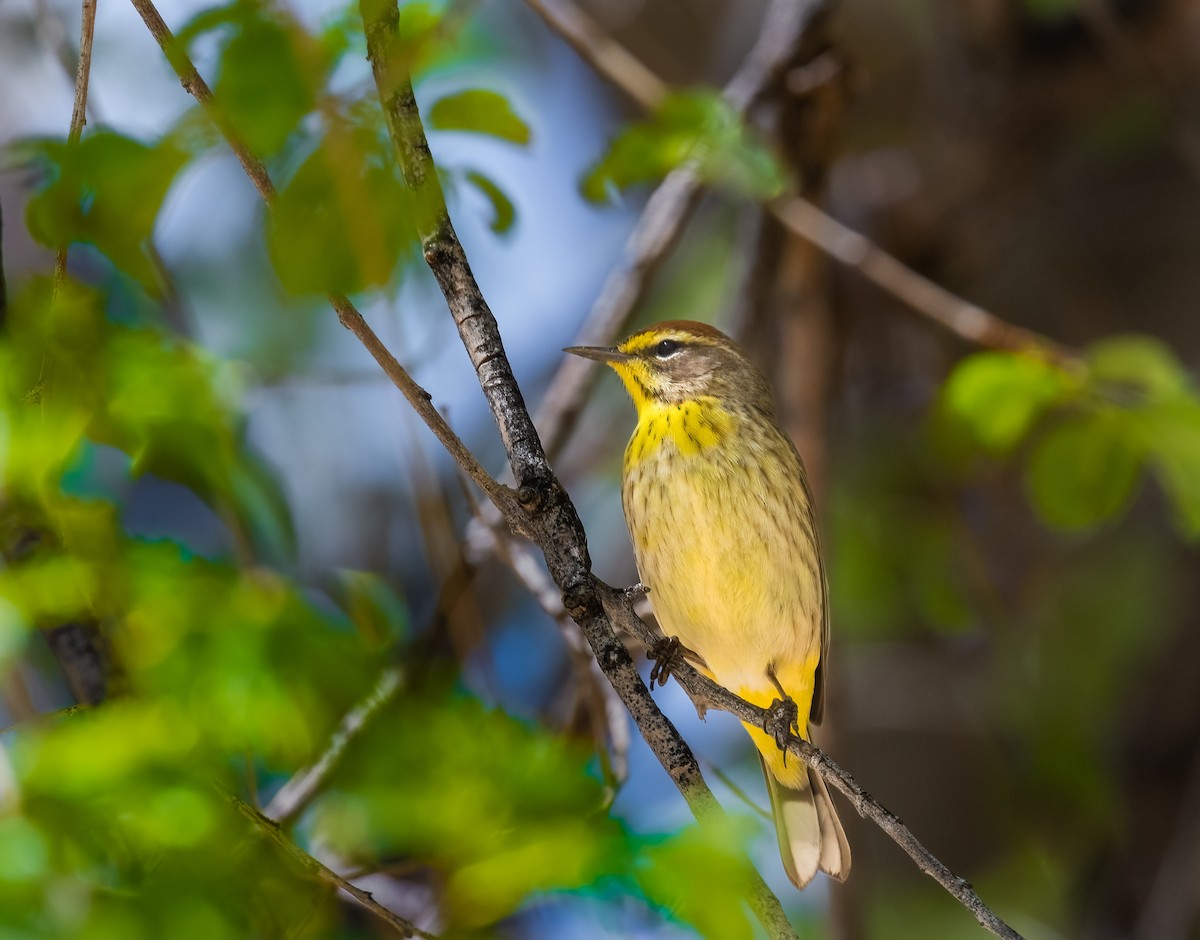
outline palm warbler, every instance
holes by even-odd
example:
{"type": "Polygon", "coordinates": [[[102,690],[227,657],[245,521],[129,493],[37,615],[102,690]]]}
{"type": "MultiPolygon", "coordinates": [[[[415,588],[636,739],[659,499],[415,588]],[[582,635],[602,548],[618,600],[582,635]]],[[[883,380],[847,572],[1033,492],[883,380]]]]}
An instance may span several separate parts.
{"type": "MultiPolygon", "coordinates": [[[[649,588],[649,600],[665,636],[676,638],[715,681],[759,706],[789,709],[802,738],[822,719],[829,624],[827,590],[814,509],[801,458],[777,423],[769,384],[733,341],[711,326],[691,321],[669,321],[636,333],[616,347],[572,347],[566,351],[609,364],[620,376],[636,407],[638,422],[624,456],[622,500],[642,582],[649,588]]],[[[794,885],[803,888],[820,870],[842,881],[852,862],[844,832],[822,778],[799,759],[787,759],[767,729],[746,725],[762,758],[784,867],[794,885]]]]}

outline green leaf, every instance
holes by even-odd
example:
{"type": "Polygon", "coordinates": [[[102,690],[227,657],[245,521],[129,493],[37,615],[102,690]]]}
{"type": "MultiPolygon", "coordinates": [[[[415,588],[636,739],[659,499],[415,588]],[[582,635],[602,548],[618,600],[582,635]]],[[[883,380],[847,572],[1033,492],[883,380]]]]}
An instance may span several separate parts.
{"type": "Polygon", "coordinates": [[[1144,451],[1121,414],[1098,412],[1083,415],[1054,427],[1040,439],[1030,455],[1027,482],[1033,505],[1042,519],[1053,528],[1076,530],[1092,526],[1117,514],[1127,505],[1133,493],[1144,451]]]}
{"type": "Polygon", "coordinates": [[[315,151],[309,156],[279,194],[267,217],[267,242],[271,261],[283,287],[291,294],[349,294],[388,283],[397,269],[405,246],[415,243],[414,202],[396,177],[395,164],[374,159],[371,151],[362,145],[371,141],[338,122],[331,126],[315,151]]]}
{"type": "Polygon", "coordinates": [[[531,137],[530,128],[513,110],[507,99],[499,93],[484,89],[470,89],[440,98],[429,109],[427,120],[432,129],[448,131],[465,131],[485,134],[522,145],[529,144],[531,137]]]}
{"type": "Polygon", "coordinates": [[[515,221],[515,208],[507,196],[492,179],[477,171],[469,171],[463,176],[466,180],[475,186],[491,203],[493,210],[493,218],[490,224],[492,231],[498,234],[502,234],[510,230],[515,221]]]}
{"type": "Polygon", "coordinates": [[[385,580],[370,572],[343,570],[338,573],[344,599],[343,603],[347,613],[366,643],[373,648],[392,643],[407,636],[411,628],[408,607],[385,580]]]}
{"type": "Polygon", "coordinates": [[[642,849],[637,879],[647,897],[679,919],[696,927],[702,936],[719,940],[750,940],[754,935],[744,904],[753,883],[752,870],[744,851],[745,833],[736,820],[730,819],[721,824],[711,820],[703,826],[690,826],[663,842],[642,849]]]}
{"type": "Polygon", "coordinates": [[[1170,347],[1159,339],[1147,335],[1130,334],[1105,338],[1089,347],[1087,354],[1090,381],[1101,391],[1107,390],[1118,394],[1132,390],[1142,398],[1157,400],[1167,398],[1183,392],[1190,386],[1188,374],[1170,347]]]}
{"type": "Polygon", "coordinates": [[[158,273],[147,250],[164,197],[188,157],[169,137],[150,145],[107,130],[85,136],[75,147],[58,140],[35,141],[26,149],[46,166],[47,182],[27,204],[27,223],[34,238],[52,249],[76,242],[92,243],[118,266],[154,293],[158,288],[158,273]]]}
{"type": "Polygon", "coordinates": [[[1072,391],[1073,383],[1068,375],[1044,360],[1017,354],[990,351],[971,355],[960,361],[948,378],[942,394],[942,405],[947,414],[957,422],[984,448],[996,453],[1009,451],[1022,440],[1037,419],[1046,409],[1067,399],[1072,391]]]}
{"type": "Polygon", "coordinates": [[[746,127],[737,114],[721,96],[714,91],[702,90],[670,95],[650,119],[631,125],[615,138],[602,158],[589,171],[582,182],[582,193],[592,202],[604,202],[612,189],[622,190],[637,184],[657,181],[678,167],[691,161],[705,181],[757,199],[770,199],[782,189],[784,174],[769,151],[746,127]]]}
{"type": "Polygon", "coordinates": [[[318,43],[295,23],[263,4],[242,4],[237,8],[246,13],[240,20],[240,28],[224,47],[214,93],[216,105],[255,154],[264,159],[277,153],[305,115],[311,111],[323,82],[328,64],[318,43]]]}
{"type": "Polygon", "coordinates": [[[602,785],[585,772],[587,755],[556,735],[525,725],[502,712],[486,710],[477,702],[433,688],[414,688],[386,707],[387,714],[369,724],[347,755],[318,819],[319,831],[343,852],[361,859],[399,854],[420,858],[441,872],[447,915],[457,927],[479,927],[510,914],[530,892],[579,889],[605,873],[623,870],[627,840],[621,827],[603,811],[602,785]],[[404,772],[415,760],[423,768],[420,774],[404,772]]]}
{"type": "Polygon", "coordinates": [[[227,26],[237,25],[245,20],[248,15],[253,15],[252,9],[241,0],[235,0],[224,5],[205,8],[198,12],[176,31],[175,36],[177,42],[190,52],[192,43],[200,36],[227,26]]]}
{"type": "Polygon", "coordinates": [[[1187,539],[1200,539],[1200,402],[1191,397],[1181,397],[1139,411],[1140,424],[1155,472],[1170,500],[1175,513],[1176,526],[1187,539]]]}

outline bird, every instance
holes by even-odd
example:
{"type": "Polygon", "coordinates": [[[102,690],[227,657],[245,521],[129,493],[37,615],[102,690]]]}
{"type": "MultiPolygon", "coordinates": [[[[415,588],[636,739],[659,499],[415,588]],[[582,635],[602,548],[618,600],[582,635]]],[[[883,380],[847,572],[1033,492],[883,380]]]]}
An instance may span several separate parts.
{"type": "Polygon", "coordinates": [[[716,682],[754,704],[767,708],[781,722],[743,723],[758,750],[766,780],[784,871],[796,888],[804,888],[819,871],[844,881],[852,865],[850,848],[827,787],[817,771],[779,747],[789,727],[806,740],[824,715],[829,639],[829,597],[813,498],[800,455],[778,422],[770,383],[732,339],[710,324],[674,319],[640,330],[615,346],[573,346],[564,351],[606,364],[617,373],[635,406],[637,423],[623,456],[622,504],[642,584],[665,639],[651,654],[669,675],[671,655],[683,655],[716,682]]]}

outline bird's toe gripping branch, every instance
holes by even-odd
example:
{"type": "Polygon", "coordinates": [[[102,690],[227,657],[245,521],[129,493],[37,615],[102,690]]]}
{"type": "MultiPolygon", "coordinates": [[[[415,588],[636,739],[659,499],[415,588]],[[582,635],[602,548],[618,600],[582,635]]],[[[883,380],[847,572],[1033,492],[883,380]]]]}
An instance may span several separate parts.
{"type": "Polygon", "coordinates": [[[763,731],[774,739],[777,745],[783,753],[783,760],[786,767],[787,755],[787,745],[789,734],[794,733],[799,737],[799,711],[795,701],[786,695],[782,698],[774,700],[767,710],[768,714],[763,721],[763,731]]]}
{"type": "Polygon", "coordinates": [[[685,649],[677,637],[665,637],[659,641],[647,651],[647,656],[653,663],[649,677],[649,685],[652,690],[656,683],[661,687],[665,685],[676,669],[686,661],[686,653],[685,649]]]}

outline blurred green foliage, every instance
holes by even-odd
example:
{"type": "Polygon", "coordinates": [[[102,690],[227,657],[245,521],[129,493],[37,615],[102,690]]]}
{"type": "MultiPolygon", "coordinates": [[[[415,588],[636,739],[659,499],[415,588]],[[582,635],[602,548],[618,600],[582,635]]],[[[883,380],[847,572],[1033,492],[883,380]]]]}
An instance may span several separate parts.
{"type": "Polygon", "coordinates": [[[719,93],[708,89],[671,93],[650,118],[630,125],[613,139],[606,151],[581,182],[584,196],[595,203],[606,201],[612,191],[657,181],[679,166],[691,163],[704,181],[756,199],[768,199],[781,192],[784,176],[773,156],[719,93]]]}
{"type": "Polygon", "coordinates": [[[529,144],[531,137],[530,127],[512,109],[507,100],[499,93],[484,89],[470,89],[437,99],[427,111],[427,126],[433,129],[451,131],[463,131],[486,134],[521,145],[529,144]]]}
{"type": "Polygon", "coordinates": [[[101,131],[84,137],[76,146],[50,139],[27,142],[23,148],[25,159],[41,168],[44,182],[39,192],[27,204],[27,226],[34,237],[49,247],[89,242],[107,255],[113,263],[153,293],[160,289],[158,272],[146,251],[161,205],[175,177],[188,158],[186,153],[169,135],[151,145],[111,132],[101,131]]]}
{"type": "MultiPolygon", "coordinates": [[[[0,457],[8,526],[47,523],[60,539],[0,573],[0,668],[10,668],[27,646],[34,626],[89,616],[103,624],[123,673],[121,694],[97,709],[45,720],[9,732],[7,801],[0,814],[0,931],[13,937],[325,936],[337,933],[335,898],[280,856],[228,803],[248,759],[265,781],[277,780],[319,757],[342,716],[356,703],[407,631],[406,605],[375,575],[347,571],[341,576],[343,608],[314,603],[303,588],[268,568],[197,557],[175,541],[140,541],[122,533],[119,504],[66,491],[82,450],[103,444],[125,451],[129,475],[153,473],[179,480],[218,508],[238,509],[237,470],[248,458],[239,430],[238,401],[220,381],[228,372],[192,347],[150,328],[129,328],[106,317],[103,296],[68,281],[55,299],[40,281],[16,298],[0,354],[4,366],[0,457]]],[[[357,742],[315,810],[315,833],[348,860],[370,866],[400,856],[441,874],[450,927],[470,931],[495,923],[541,895],[605,884],[716,936],[750,936],[739,887],[745,881],[744,831],[690,830],[648,843],[608,815],[606,789],[590,770],[590,754],[547,730],[522,724],[447,686],[424,684],[392,704],[357,742]],[[701,899],[718,891],[718,875],[726,897],[718,912],[701,899]]],[[[248,531],[265,523],[248,514],[248,531]]]]}
{"type": "Polygon", "coordinates": [[[1088,349],[1080,366],[1063,365],[1025,353],[979,352],[963,359],[948,378],[942,394],[942,410],[950,426],[985,451],[1004,455],[1025,444],[1026,483],[1032,504],[1046,524],[1064,530],[1084,529],[1118,516],[1129,505],[1142,472],[1154,474],[1171,503],[1177,528],[1189,540],[1200,536],[1200,398],[1192,381],[1169,348],[1149,336],[1129,335],[1105,338],[1088,349]]]}

